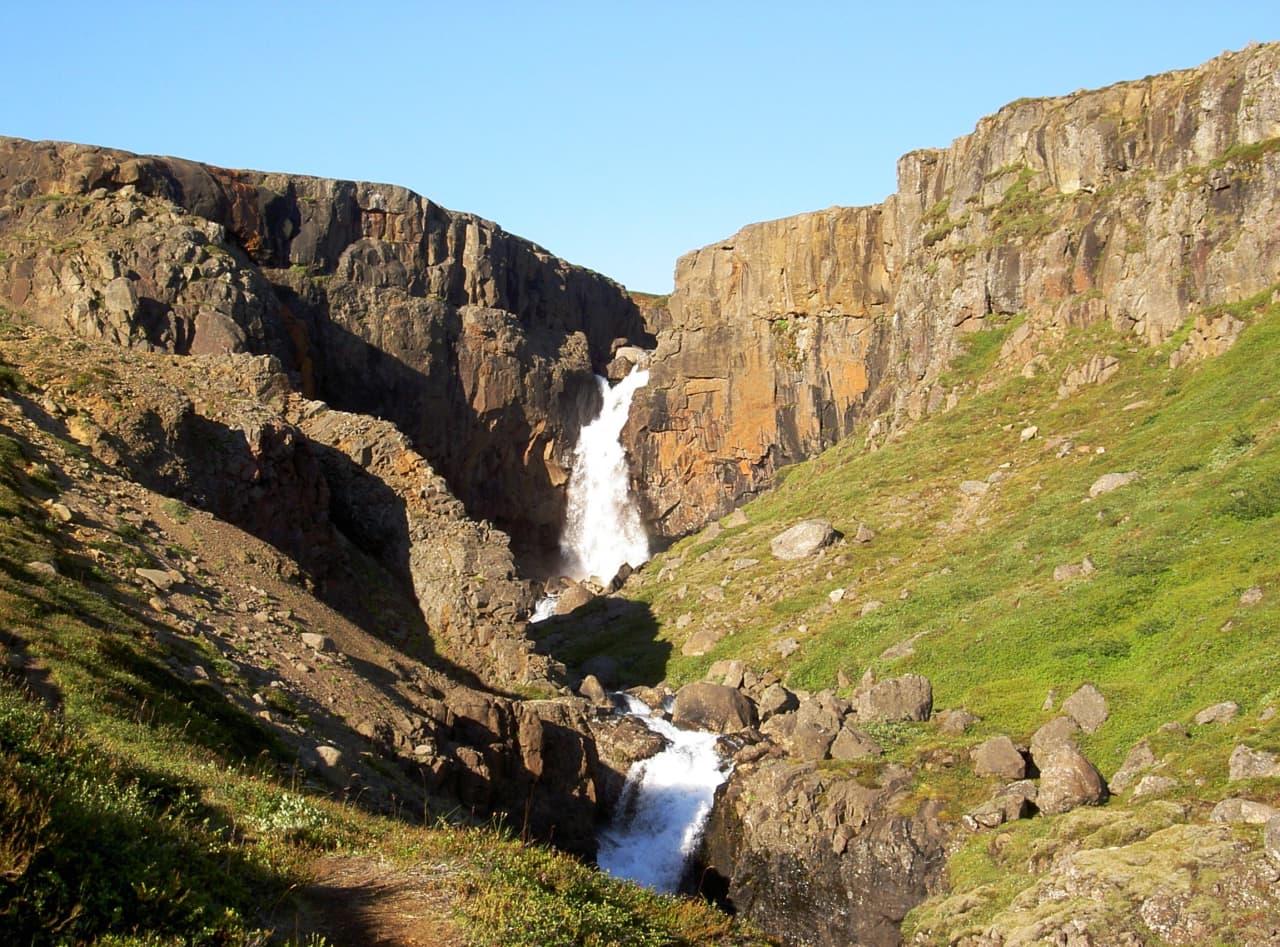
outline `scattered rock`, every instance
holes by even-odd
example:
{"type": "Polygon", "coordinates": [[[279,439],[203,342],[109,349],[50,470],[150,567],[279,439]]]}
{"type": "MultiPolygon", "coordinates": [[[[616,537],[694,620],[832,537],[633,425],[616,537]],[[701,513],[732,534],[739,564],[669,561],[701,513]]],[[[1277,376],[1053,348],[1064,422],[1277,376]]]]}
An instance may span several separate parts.
{"type": "Polygon", "coordinates": [[[1064,564],[1056,566],[1053,573],[1054,581],[1063,582],[1090,575],[1096,571],[1096,567],[1089,557],[1085,557],[1080,564],[1064,564]]]}
{"type": "Polygon", "coordinates": [[[681,648],[682,654],[689,656],[701,656],[707,654],[725,634],[723,630],[715,628],[703,627],[693,633],[681,648]]]}
{"type": "Polygon", "coordinates": [[[713,662],[703,679],[739,690],[742,686],[747,668],[745,662],[737,659],[713,662]]]}
{"type": "Polygon", "coordinates": [[[1020,435],[1020,442],[1026,442],[1037,437],[1039,431],[1038,426],[1033,425],[1023,428],[1020,435]]]}
{"type": "Polygon", "coordinates": [[[1140,798],[1159,794],[1169,791],[1178,785],[1177,780],[1170,777],[1159,775],[1145,775],[1134,788],[1130,798],[1135,800],[1140,798]]]}
{"type": "Polygon", "coordinates": [[[586,674],[579,686],[577,692],[593,704],[599,706],[612,706],[612,700],[598,678],[591,674],[586,674]]]}
{"type": "Polygon", "coordinates": [[[767,687],[761,694],[757,704],[759,716],[762,722],[768,721],[771,717],[796,710],[799,706],[799,702],[795,694],[780,684],[775,683],[767,687]]]}
{"type": "Polygon", "coordinates": [[[985,494],[990,488],[990,484],[985,481],[973,480],[965,480],[960,483],[959,489],[962,494],[968,497],[979,497],[985,494]]]}
{"type": "Polygon", "coordinates": [[[962,821],[970,831],[995,828],[1002,824],[1029,816],[1038,796],[1038,789],[1032,780],[1020,780],[1006,786],[994,795],[992,799],[963,816],[962,821]]]}
{"type": "Polygon", "coordinates": [[[838,588],[831,590],[828,594],[828,599],[831,604],[837,604],[844,599],[846,592],[845,588],[838,588]]]}
{"type": "Polygon", "coordinates": [[[679,726],[690,727],[720,733],[729,733],[756,726],[757,718],[755,707],[743,694],[734,688],[703,681],[687,684],[677,692],[672,712],[673,722],[679,726]]]}
{"type": "Polygon", "coordinates": [[[808,557],[831,543],[836,535],[831,523],[825,520],[813,519],[799,523],[775,537],[771,542],[771,551],[775,558],[786,560],[796,560],[808,557]]]}
{"type": "Polygon", "coordinates": [[[1042,771],[1053,752],[1064,747],[1075,748],[1075,734],[1079,732],[1079,726],[1069,717],[1061,716],[1053,719],[1038,729],[1031,739],[1030,752],[1033,760],[1042,771]]]}
{"type": "Polygon", "coordinates": [[[73,516],[71,511],[65,504],[58,502],[51,502],[47,505],[52,516],[59,521],[63,523],[71,523],[73,516]]]}
{"type": "Polygon", "coordinates": [[[799,644],[795,638],[791,637],[787,637],[776,642],[770,648],[777,653],[783,658],[787,658],[799,649],[799,644]]]}
{"type": "Polygon", "coordinates": [[[879,756],[883,754],[882,747],[862,731],[845,723],[840,730],[831,744],[829,753],[832,759],[843,761],[879,756]]]}
{"type": "Polygon", "coordinates": [[[58,570],[52,563],[41,561],[33,561],[27,563],[25,567],[29,573],[42,578],[49,579],[56,578],[59,574],[58,570]]]}
{"type": "Polygon", "coordinates": [[[1195,715],[1194,720],[1195,724],[1201,726],[1213,723],[1228,723],[1234,720],[1238,714],[1239,708],[1238,704],[1231,701],[1217,703],[1206,708],[1195,715]]]}
{"type": "Polygon", "coordinates": [[[1156,761],[1154,754],[1147,742],[1143,739],[1133,746],[1120,767],[1110,780],[1110,788],[1115,792],[1123,792],[1139,774],[1152,767],[1156,761]]]}
{"type": "Polygon", "coordinates": [[[1252,749],[1240,743],[1234,749],[1229,759],[1229,781],[1235,781],[1253,778],[1280,777],[1280,766],[1276,754],[1252,749]]]}
{"type": "Polygon", "coordinates": [[[991,738],[980,744],[971,751],[974,773],[979,777],[996,776],[1004,779],[1021,780],[1026,774],[1026,760],[1008,736],[1000,735],[991,738]]]}
{"type": "Polygon", "coordinates": [[[910,656],[914,654],[914,643],[924,636],[925,632],[919,632],[907,640],[891,646],[883,651],[880,656],[882,661],[891,661],[910,656]]]}
{"type": "Polygon", "coordinates": [[[897,678],[890,678],[865,688],[860,687],[853,696],[853,709],[861,722],[904,721],[928,721],[932,708],[932,690],[930,680],[920,675],[908,674],[897,678]]]}
{"type": "Polygon", "coordinates": [[[1243,592],[1240,597],[1239,602],[1240,606],[1250,606],[1255,605],[1262,601],[1263,592],[1260,586],[1253,586],[1243,592]]]}
{"type": "Polygon", "coordinates": [[[869,543],[874,539],[876,534],[864,524],[860,523],[853,537],[854,542],[861,544],[865,544],[869,543]]]}
{"type": "Polygon", "coordinates": [[[741,571],[759,564],[759,560],[752,558],[741,558],[733,561],[731,568],[735,571],[741,571]]]}
{"type": "Polygon", "coordinates": [[[1095,498],[1127,485],[1136,480],[1140,474],[1134,471],[1119,473],[1108,473],[1098,478],[1091,486],[1089,490],[1089,498],[1095,498]]]}
{"type": "Polygon", "coordinates": [[[736,528],[748,525],[749,521],[744,511],[738,508],[728,515],[722,522],[724,527],[729,529],[736,528]]]}
{"type": "Polygon", "coordinates": [[[675,625],[678,630],[682,630],[692,624],[693,620],[693,615],[690,613],[682,613],[676,620],[675,625]]]}
{"type": "Polygon", "coordinates": [[[1263,825],[1280,815],[1280,811],[1269,805],[1252,800],[1240,798],[1228,798],[1219,802],[1212,811],[1209,817],[1210,821],[1218,822],[1256,824],[1263,825]]]}
{"type": "Polygon", "coordinates": [[[317,745],[312,752],[313,769],[319,766],[332,769],[338,768],[343,760],[343,754],[341,750],[331,745],[317,745]]]}
{"type": "Polygon", "coordinates": [[[871,600],[864,603],[860,611],[860,616],[865,616],[883,607],[883,602],[876,600],[871,600]]]}
{"type": "Polygon", "coordinates": [[[319,652],[326,652],[335,650],[335,645],[332,639],[324,635],[312,632],[303,632],[300,637],[303,645],[319,652]]]}
{"type": "Polygon", "coordinates": [[[139,577],[149,582],[159,590],[165,592],[169,591],[180,578],[175,578],[175,573],[164,570],[145,568],[137,568],[134,573],[139,577]]]}
{"type": "Polygon", "coordinates": [[[570,581],[559,595],[555,607],[555,615],[561,616],[570,614],[593,600],[595,596],[583,583],[570,581]]]}
{"type": "Polygon", "coordinates": [[[947,709],[937,714],[934,719],[940,730],[947,733],[960,734],[966,732],[968,728],[981,721],[979,717],[964,709],[947,709]]]}
{"type": "Polygon", "coordinates": [[[1083,805],[1097,805],[1105,802],[1107,795],[1106,783],[1096,768],[1074,745],[1060,745],[1045,755],[1043,764],[1039,765],[1041,773],[1037,804],[1040,810],[1047,814],[1063,813],[1083,805]]]}
{"type": "Polygon", "coordinates": [[[1107,702],[1104,696],[1091,684],[1084,684],[1062,704],[1062,711],[1069,717],[1086,733],[1091,734],[1096,732],[1108,718],[1109,714],[1107,702]]]}

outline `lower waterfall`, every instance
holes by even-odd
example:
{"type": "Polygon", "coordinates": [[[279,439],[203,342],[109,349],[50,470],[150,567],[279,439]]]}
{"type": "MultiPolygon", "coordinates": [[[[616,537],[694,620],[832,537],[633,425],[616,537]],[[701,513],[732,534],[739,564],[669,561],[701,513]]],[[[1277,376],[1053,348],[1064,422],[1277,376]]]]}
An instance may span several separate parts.
{"type": "Polygon", "coordinates": [[[679,891],[688,859],[695,851],[711,809],[717,787],[728,778],[733,764],[723,759],[717,749],[717,734],[683,730],[652,714],[644,702],[622,693],[628,711],[669,742],[659,754],[632,764],[613,824],[600,832],[597,865],[611,875],[633,881],[665,894],[679,891]]]}

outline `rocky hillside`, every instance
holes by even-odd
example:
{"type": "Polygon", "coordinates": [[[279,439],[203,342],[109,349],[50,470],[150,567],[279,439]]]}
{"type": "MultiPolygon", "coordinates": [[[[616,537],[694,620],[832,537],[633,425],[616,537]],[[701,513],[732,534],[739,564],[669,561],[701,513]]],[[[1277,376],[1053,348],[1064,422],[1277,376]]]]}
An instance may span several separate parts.
{"type": "MultiPolygon", "coordinates": [[[[631,445],[649,518],[663,535],[676,537],[726,512],[769,485],[777,469],[817,453],[849,434],[861,419],[884,415],[877,437],[953,404],[958,394],[945,373],[965,337],[1017,313],[1027,316],[1003,357],[1032,373],[1069,329],[1107,323],[1144,345],[1160,345],[1198,309],[1248,298],[1280,280],[1280,235],[1274,225],[1280,178],[1280,46],[1272,44],[1225,55],[1201,67],[1052,99],[1022,100],[1005,107],[946,149],[912,152],[898,161],[898,191],[875,207],[837,208],[747,227],[730,238],[680,258],[644,405],[633,418],[631,445]]],[[[1224,348],[1239,326],[1221,319],[1198,327],[1182,357],[1192,358],[1224,348]]]]}
{"type": "Polygon", "coordinates": [[[742,944],[760,942],[741,918],[787,944],[1280,944],[1280,714],[1276,520],[1280,513],[1280,245],[1280,45],[1231,53],[1195,70],[1005,108],[947,149],[904,156],[897,192],[876,208],[838,208],[758,225],[680,260],[671,298],[638,297],[475,218],[396,187],[239,171],[77,145],[0,140],[0,913],[27,942],[337,942],[742,944]],[[624,685],[685,723],[720,732],[737,765],[718,798],[694,879],[741,920],[609,882],[580,863],[459,826],[489,819],[589,860],[630,762],[656,750],[640,723],[616,719],[602,685],[624,685]],[[570,447],[597,394],[592,374],[619,374],[636,347],[656,349],[626,434],[645,515],[671,547],[619,587],[531,629],[524,622],[559,527],[570,447]]]}

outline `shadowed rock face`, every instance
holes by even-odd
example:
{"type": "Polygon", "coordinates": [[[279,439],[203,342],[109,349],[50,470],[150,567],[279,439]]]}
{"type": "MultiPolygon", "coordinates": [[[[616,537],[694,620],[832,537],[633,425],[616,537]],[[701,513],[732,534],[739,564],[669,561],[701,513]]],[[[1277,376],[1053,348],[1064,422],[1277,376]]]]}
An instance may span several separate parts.
{"type": "Polygon", "coordinates": [[[195,355],[245,351],[277,355],[305,394],[341,408],[391,419],[443,474],[474,516],[492,519],[514,533],[527,548],[554,547],[563,501],[564,466],[583,413],[595,406],[594,374],[604,372],[617,339],[648,342],[638,310],[617,283],[568,263],[476,216],[451,212],[406,189],[394,186],[219,169],[192,162],[69,144],[0,139],[0,303],[48,326],[131,346],[195,355]]]}
{"type": "Polygon", "coordinates": [[[1201,67],[1057,98],[1014,102],[944,149],[912,152],[899,159],[897,192],[875,207],[835,208],[746,227],[729,238],[680,258],[668,310],[653,321],[660,342],[628,433],[649,520],[666,536],[679,536],[725,513],[768,485],[777,468],[813,455],[850,433],[860,418],[887,412],[882,433],[955,402],[943,374],[964,336],[1025,312],[1000,355],[1007,364],[1035,372],[1037,353],[1051,348],[1065,328],[1107,321],[1143,344],[1160,344],[1193,315],[1198,324],[1177,358],[1183,361],[1224,350],[1239,330],[1227,313],[1197,315],[1204,307],[1237,301],[1280,284],[1280,234],[1274,226],[1280,177],[1280,44],[1223,55],[1201,67]]]}

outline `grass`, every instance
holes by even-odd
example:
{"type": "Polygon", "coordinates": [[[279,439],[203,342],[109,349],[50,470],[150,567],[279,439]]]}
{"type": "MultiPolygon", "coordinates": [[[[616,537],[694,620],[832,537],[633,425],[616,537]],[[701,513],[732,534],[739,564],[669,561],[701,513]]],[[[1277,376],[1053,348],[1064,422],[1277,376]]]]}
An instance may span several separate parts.
{"type": "MultiPolygon", "coordinates": [[[[1025,738],[1049,716],[1040,706],[1051,689],[1063,697],[1086,680],[1100,687],[1113,704],[1113,721],[1086,743],[1105,773],[1115,768],[1136,739],[1217,700],[1233,699],[1252,711],[1276,699],[1274,654],[1280,641],[1274,592],[1250,608],[1238,601],[1248,587],[1274,588],[1280,572],[1274,529],[1280,510],[1280,470],[1274,353],[1280,344],[1280,308],[1255,297],[1236,308],[1252,322],[1232,351],[1207,363],[1171,370],[1164,350],[1132,350],[1106,326],[1075,334],[1057,354],[1057,369],[1032,380],[1014,374],[871,453],[856,436],[791,471],[779,489],[745,508],[751,527],[719,539],[705,560],[691,554],[707,545],[690,536],[645,569],[635,595],[650,610],[673,649],[666,676],[676,683],[696,677],[711,659],[741,657],[803,689],[834,687],[839,672],[921,673],[931,678],[938,707],[964,706],[984,718],[983,728],[1025,738]],[[794,521],[826,514],[848,535],[863,521],[878,532],[871,545],[837,547],[816,564],[786,565],[771,558],[767,541],[794,521]],[[1060,401],[1055,388],[1062,371],[1094,352],[1118,355],[1123,369],[1109,382],[1060,401]],[[708,621],[735,628],[704,660],[681,657],[682,637],[708,621]],[[1104,472],[1139,471],[1136,483],[1089,501],[1089,485],[1104,472]],[[1087,557],[1099,567],[1092,577],[1062,584],[1052,580],[1053,567],[1087,557]],[[961,479],[983,479],[997,470],[1005,475],[981,501],[966,501],[956,489],[961,479]],[[914,656],[891,663],[878,658],[883,649],[920,633],[914,656]],[[769,645],[789,633],[802,645],[785,661],[769,645]],[[708,603],[698,593],[728,576],[724,604],[708,603]],[[737,557],[757,557],[761,564],[738,573],[728,567],[737,557]],[[832,607],[826,593],[837,586],[853,593],[832,607]],[[690,630],[674,632],[674,617],[692,612],[690,630]],[[1057,435],[1082,448],[1058,457],[1057,435]],[[684,561],[661,583],[655,573],[682,556],[684,561]],[[1020,430],[1034,422],[1039,438],[1021,443],[1020,430]],[[886,604],[863,617],[860,603],[874,599],[886,604]]],[[[990,362],[1011,322],[998,330],[974,334],[952,370],[958,385],[991,375],[990,362]]]]}

